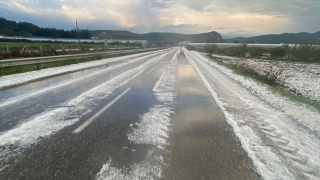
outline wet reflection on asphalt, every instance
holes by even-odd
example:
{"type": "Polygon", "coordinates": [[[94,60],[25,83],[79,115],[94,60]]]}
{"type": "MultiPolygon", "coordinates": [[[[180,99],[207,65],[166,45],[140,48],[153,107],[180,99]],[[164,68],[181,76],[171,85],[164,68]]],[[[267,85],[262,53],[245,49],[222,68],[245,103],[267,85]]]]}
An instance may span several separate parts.
{"type": "Polygon", "coordinates": [[[166,163],[168,164],[163,174],[165,179],[260,179],[253,169],[252,163],[238,141],[229,125],[227,124],[222,112],[215,103],[193,68],[188,62],[182,53],[178,60],[179,64],[178,71],[179,71],[177,84],[178,94],[177,100],[178,106],[175,113],[172,118],[172,129],[170,135],[170,145],[167,147],[170,154],[166,163]]]}
{"type": "MultiPolygon", "coordinates": [[[[109,72],[56,90],[31,99],[18,105],[19,112],[13,111],[1,116],[6,117],[0,124],[0,132],[14,127],[27,117],[37,114],[62,104],[87,92],[102,83],[107,83],[113,78],[132,69],[137,68],[137,72],[122,77],[108,88],[104,87],[94,97],[91,92],[82,103],[76,103],[79,109],[75,114],[83,113],[77,122],[58,131],[47,137],[41,137],[34,143],[24,147],[12,146],[3,146],[0,150],[6,153],[14,152],[18,154],[8,157],[6,162],[9,166],[0,172],[0,176],[4,179],[96,179],[103,169],[105,177],[114,177],[114,179],[151,179],[142,177],[162,177],[162,179],[259,179],[247,155],[240,145],[231,128],[226,122],[223,114],[182,52],[178,59],[178,68],[176,62],[172,65],[172,57],[175,52],[171,52],[155,63],[148,65],[140,73],[139,67],[148,60],[128,64],[109,72]],[[168,122],[150,127],[147,132],[160,132],[159,136],[151,136],[143,131],[142,136],[137,140],[149,140],[150,138],[142,139],[148,136],[165,141],[161,146],[150,143],[136,141],[128,135],[140,127],[148,127],[154,122],[159,122],[165,116],[163,111],[150,111],[159,107],[166,108],[171,112],[167,116],[168,122]],[[132,89],[78,134],[72,134],[73,130],[95,114],[128,88],[132,89]],[[158,86],[160,81],[164,84],[163,97],[167,98],[169,90],[175,95],[170,102],[163,102],[158,99],[154,91],[154,87],[158,86]],[[168,79],[173,77],[174,81],[168,91],[168,79]],[[146,120],[146,126],[140,123],[144,116],[146,120]],[[120,83],[127,80],[128,82],[118,87],[120,83]],[[166,71],[168,76],[162,76],[166,71]],[[175,77],[178,71],[178,78],[175,77]]],[[[42,88],[47,85],[40,82],[29,83],[30,88],[42,88]]],[[[63,121],[67,121],[74,117],[72,113],[64,113],[63,121]]],[[[77,77],[90,72],[79,72],[66,76],[77,77]]],[[[41,132],[53,124],[42,123],[44,128],[39,130],[41,132]]],[[[59,81],[59,77],[50,79],[49,83],[55,83],[59,81]]],[[[41,125],[37,124],[29,128],[34,129],[41,125]]],[[[46,122],[51,117],[46,117],[42,120],[46,122]]],[[[31,134],[24,133],[26,139],[31,134]]]]}

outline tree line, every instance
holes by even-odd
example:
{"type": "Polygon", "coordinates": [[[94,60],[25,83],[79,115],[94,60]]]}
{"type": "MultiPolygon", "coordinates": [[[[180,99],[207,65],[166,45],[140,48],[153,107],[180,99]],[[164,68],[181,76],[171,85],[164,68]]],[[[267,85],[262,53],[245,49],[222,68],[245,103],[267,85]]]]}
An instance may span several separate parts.
{"type": "MultiPolygon", "coordinates": [[[[17,22],[8,20],[4,18],[0,18],[0,35],[15,36],[23,36],[30,37],[34,36],[39,37],[60,38],[78,38],[76,30],[77,29],[67,30],[52,28],[42,28],[31,23],[25,22],[17,22]]],[[[82,39],[90,39],[91,35],[90,31],[86,29],[87,30],[79,30],[79,37],[82,39]]]]}

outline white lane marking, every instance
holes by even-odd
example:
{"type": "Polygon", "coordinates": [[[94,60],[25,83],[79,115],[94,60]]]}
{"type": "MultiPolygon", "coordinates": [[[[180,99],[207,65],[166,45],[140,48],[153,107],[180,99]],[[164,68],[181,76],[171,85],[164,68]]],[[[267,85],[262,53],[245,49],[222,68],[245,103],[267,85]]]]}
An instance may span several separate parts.
{"type": "Polygon", "coordinates": [[[136,77],[144,72],[146,68],[160,61],[169,51],[139,66],[115,77],[101,85],[94,88],[65,103],[61,104],[69,107],[62,107],[41,113],[26,120],[12,129],[5,132],[0,132],[0,145],[5,149],[0,150],[0,171],[7,166],[10,159],[18,156],[22,153],[24,148],[31,144],[41,141],[42,138],[47,137],[59,131],[64,128],[72,125],[77,122],[78,122],[79,118],[91,112],[90,107],[94,107],[97,105],[93,102],[108,97],[113,91],[136,77]]]}
{"type": "MultiPolygon", "coordinates": [[[[117,97],[110,103],[107,105],[96,114],[90,118],[90,119],[83,123],[83,124],[73,131],[73,133],[78,133],[80,132],[96,119],[99,116],[111,106],[119,99],[131,89],[132,88],[129,88],[117,97]]],[[[152,59],[154,61],[150,61],[146,63],[145,62],[145,67],[137,74],[141,74],[149,64],[150,63],[156,62],[160,60],[166,55],[170,52],[168,52],[161,55],[152,59]]],[[[142,66],[137,67],[139,68],[142,66]]]]}
{"type": "Polygon", "coordinates": [[[149,109],[149,111],[141,116],[138,122],[134,124],[138,127],[129,126],[133,129],[128,134],[128,140],[136,144],[143,144],[152,145],[147,151],[145,159],[141,162],[130,165],[130,170],[124,167],[119,169],[115,167],[112,161],[112,158],[105,164],[96,176],[96,180],[113,179],[121,179],[125,180],[132,179],[161,179],[164,163],[164,155],[168,152],[164,149],[168,142],[170,127],[170,117],[173,112],[170,102],[173,102],[176,95],[175,85],[177,70],[177,52],[173,58],[172,64],[166,70],[160,78],[153,90],[159,101],[164,102],[164,105],[155,105],[149,109]],[[168,96],[173,98],[158,98],[160,96],[168,96]]]}
{"type": "Polygon", "coordinates": [[[145,73],[148,74],[149,74],[157,67],[152,68],[149,72],[145,73]]]}
{"type": "Polygon", "coordinates": [[[105,111],[110,107],[123,96],[132,88],[129,88],[127,89],[122,93],[118,96],[111,102],[104,107],[98,112],[89,119],[86,121],[76,129],[71,133],[75,133],[74,134],[81,132],[84,129],[89,125],[105,111]]]}

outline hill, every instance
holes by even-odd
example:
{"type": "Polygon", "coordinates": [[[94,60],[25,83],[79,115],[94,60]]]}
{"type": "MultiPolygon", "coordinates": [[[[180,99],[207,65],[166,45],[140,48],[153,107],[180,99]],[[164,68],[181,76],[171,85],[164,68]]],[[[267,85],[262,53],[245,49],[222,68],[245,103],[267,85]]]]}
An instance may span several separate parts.
{"type": "MultiPolygon", "coordinates": [[[[64,30],[52,28],[42,28],[31,23],[25,22],[21,22],[11,21],[0,17],[0,35],[14,36],[39,37],[60,38],[77,38],[77,35],[76,30],[73,29],[69,31],[68,30],[64,30]]],[[[80,38],[89,39],[91,38],[91,34],[90,34],[89,30],[79,30],[79,36],[80,38]]]]}
{"type": "Polygon", "coordinates": [[[288,44],[298,44],[307,42],[309,43],[313,43],[320,44],[320,31],[319,31],[315,33],[308,33],[304,32],[298,33],[290,33],[276,34],[272,34],[257,36],[252,37],[248,38],[238,37],[236,38],[226,39],[227,42],[232,42],[230,43],[237,41],[241,43],[244,42],[250,42],[268,44],[277,44],[281,43],[288,44]]]}
{"type": "Polygon", "coordinates": [[[127,40],[131,40],[129,39],[138,40],[148,40],[149,43],[165,45],[168,44],[174,45],[172,44],[177,44],[182,41],[189,41],[197,43],[205,42],[209,43],[220,42],[226,42],[221,36],[220,34],[214,31],[206,33],[196,34],[181,34],[177,33],[159,32],[153,32],[144,34],[140,34],[134,33],[127,31],[116,31],[104,30],[101,30],[97,31],[91,31],[92,36],[98,37],[101,39],[106,39],[127,40]]]}
{"type": "MultiPolygon", "coordinates": [[[[121,30],[117,31],[115,30],[95,30],[91,31],[87,30],[80,30],[80,38],[86,39],[90,39],[92,37],[98,37],[101,39],[129,40],[148,40],[148,42],[152,44],[163,45],[175,45],[182,41],[189,41],[197,43],[205,42],[209,43],[220,42],[226,42],[221,36],[220,34],[214,31],[206,33],[196,34],[185,34],[161,32],[154,32],[143,34],[139,34],[121,30]]],[[[31,23],[25,22],[17,22],[8,20],[0,17],[0,35],[15,36],[38,37],[61,38],[77,38],[76,30],[63,30],[52,28],[42,28],[31,23]]]]}

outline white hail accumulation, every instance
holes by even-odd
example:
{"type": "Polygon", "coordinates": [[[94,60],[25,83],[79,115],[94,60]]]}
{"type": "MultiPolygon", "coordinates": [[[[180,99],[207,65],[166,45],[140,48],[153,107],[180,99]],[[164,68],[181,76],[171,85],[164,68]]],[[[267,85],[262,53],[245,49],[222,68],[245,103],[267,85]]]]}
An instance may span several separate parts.
{"type": "Polygon", "coordinates": [[[320,175],[320,137],[315,132],[319,133],[319,121],[320,116],[318,112],[314,112],[308,108],[292,102],[289,100],[273,93],[266,87],[250,79],[235,74],[230,70],[211,61],[196,52],[185,51],[190,64],[194,67],[207,88],[225,115],[226,119],[241,142],[242,146],[252,160],[257,171],[263,179],[319,179],[320,175]]]}
{"type": "Polygon", "coordinates": [[[275,74],[280,82],[286,87],[293,92],[301,94],[312,99],[320,102],[320,64],[289,63],[291,62],[280,62],[260,60],[248,59],[244,59],[227,56],[224,56],[213,54],[213,56],[223,60],[223,62],[232,64],[237,65],[250,70],[262,76],[265,76],[269,74],[275,74]]]}
{"type": "Polygon", "coordinates": [[[97,174],[96,179],[102,180],[107,179],[125,179],[129,180],[134,179],[160,179],[162,176],[162,169],[164,160],[162,155],[166,152],[165,147],[167,144],[170,122],[171,121],[170,117],[173,112],[172,107],[172,103],[176,95],[175,88],[175,84],[177,73],[177,55],[181,52],[178,50],[173,57],[170,64],[160,78],[153,90],[158,101],[163,102],[159,105],[156,105],[150,108],[148,112],[141,115],[139,122],[132,126],[132,131],[128,133],[128,138],[132,143],[140,144],[151,145],[146,156],[145,160],[139,163],[136,163],[130,166],[130,172],[126,169],[119,169],[112,166],[112,162],[111,158],[102,168],[101,171],[97,174]]]}
{"type": "Polygon", "coordinates": [[[149,66],[161,60],[167,53],[162,53],[162,54],[154,58],[139,66],[119,75],[100,85],[83,93],[77,97],[61,104],[58,108],[46,110],[45,112],[36,115],[18,125],[12,129],[0,133],[0,154],[0,171],[7,161],[11,158],[19,154],[23,149],[31,144],[36,143],[42,138],[47,137],[61,130],[66,127],[70,126],[79,121],[81,117],[83,117],[91,112],[96,106],[98,101],[106,98],[116,89],[120,87],[139,75],[149,66]]]}

